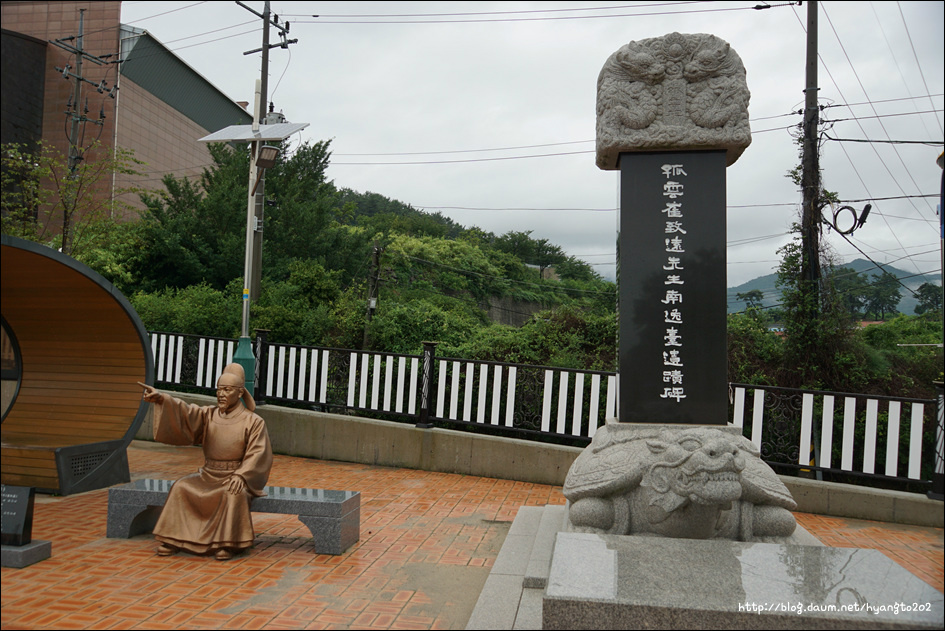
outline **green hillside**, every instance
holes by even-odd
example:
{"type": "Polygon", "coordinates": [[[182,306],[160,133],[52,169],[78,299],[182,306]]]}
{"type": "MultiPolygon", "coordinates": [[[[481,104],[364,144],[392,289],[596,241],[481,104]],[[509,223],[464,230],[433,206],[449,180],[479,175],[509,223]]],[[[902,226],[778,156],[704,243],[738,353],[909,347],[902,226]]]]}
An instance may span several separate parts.
{"type": "MultiPolygon", "coordinates": [[[[925,282],[941,285],[941,274],[920,275],[915,272],[906,271],[891,265],[883,265],[881,270],[872,262],[859,258],[839,266],[850,269],[869,280],[881,275],[884,270],[893,274],[905,287],[900,286],[901,300],[898,306],[899,313],[913,315],[917,300],[906,288],[916,291],[925,282]]],[[[762,293],[762,305],[766,308],[777,307],[781,301],[781,292],[776,286],[777,274],[773,273],[756,278],[737,286],[727,288],[727,302],[728,314],[745,312],[745,301],[737,298],[738,294],[744,294],[756,290],[762,293]]]]}

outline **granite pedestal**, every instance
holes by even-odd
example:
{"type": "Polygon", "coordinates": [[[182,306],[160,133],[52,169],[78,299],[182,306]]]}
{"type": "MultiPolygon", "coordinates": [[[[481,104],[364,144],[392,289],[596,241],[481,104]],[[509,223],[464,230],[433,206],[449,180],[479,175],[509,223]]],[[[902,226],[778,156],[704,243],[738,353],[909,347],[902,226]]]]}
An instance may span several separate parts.
{"type": "Polygon", "coordinates": [[[543,605],[543,629],[713,628],[820,629],[943,628],[943,595],[876,550],[870,550],[711,540],[692,540],[649,537],[559,533],[543,605]]]}
{"type": "Polygon", "coordinates": [[[33,540],[29,543],[21,546],[11,546],[5,545],[1,546],[0,555],[2,555],[2,567],[22,568],[50,558],[52,545],[50,541],[37,540],[33,540]]]}

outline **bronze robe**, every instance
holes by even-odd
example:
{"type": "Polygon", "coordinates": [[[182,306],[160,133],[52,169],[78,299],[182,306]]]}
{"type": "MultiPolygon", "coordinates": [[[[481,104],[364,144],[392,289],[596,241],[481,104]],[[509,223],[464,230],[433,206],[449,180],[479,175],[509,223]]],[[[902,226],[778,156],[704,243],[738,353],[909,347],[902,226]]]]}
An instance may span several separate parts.
{"type": "Polygon", "coordinates": [[[162,404],[155,406],[154,437],[157,441],[174,445],[202,445],[206,462],[200,470],[175,482],[153,532],[156,540],[199,554],[214,552],[222,548],[239,550],[253,547],[254,537],[250,508],[251,498],[263,495],[272,463],[272,452],[264,420],[241,405],[227,416],[216,406],[199,407],[166,395],[162,404]],[[240,475],[246,483],[244,491],[238,494],[229,493],[225,484],[230,475],[240,475]]]}

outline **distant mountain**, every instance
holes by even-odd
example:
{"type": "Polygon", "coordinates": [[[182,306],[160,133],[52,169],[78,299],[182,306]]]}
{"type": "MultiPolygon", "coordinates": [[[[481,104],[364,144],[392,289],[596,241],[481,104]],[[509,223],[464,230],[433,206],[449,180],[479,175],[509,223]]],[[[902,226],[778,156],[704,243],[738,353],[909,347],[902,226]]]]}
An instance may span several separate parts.
{"type": "MultiPolygon", "coordinates": [[[[736,313],[745,310],[745,302],[736,298],[739,293],[743,294],[756,289],[761,290],[763,294],[763,305],[767,307],[778,305],[781,301],[781,292],[776,286],[777,274],[769,274],[754,279],[735,287],[727,288],[727,299],[728,313],[736,313]]],[[[881,275],[884,270],[894,274],[905,286],[914,291],[923,283],[930,282],[941,285],[942,277],[940,273],[925,275],[918,275],[913,272],[908,272],[890,265],[883,265],[883,269],[879,269],[874,263],[863,259],[856,259],[841,265],[868,276],[881,275]]],[[[902,298],[897,308],[900,313],[913,315],[917,301],[911,293],[902,288],[902,298]]]]}

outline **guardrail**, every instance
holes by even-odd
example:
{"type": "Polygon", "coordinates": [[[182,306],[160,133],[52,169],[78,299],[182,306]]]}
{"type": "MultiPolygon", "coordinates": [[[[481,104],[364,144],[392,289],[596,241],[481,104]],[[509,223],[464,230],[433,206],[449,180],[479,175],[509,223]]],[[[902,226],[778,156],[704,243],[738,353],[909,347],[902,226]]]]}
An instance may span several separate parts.
{"type": "MultiPolygon", "coordinates": [[[[356,412],[397,417],[428,428],[432,423],[474,427],[488,432],[581,445],[588,443],[598,427],[617,414],[617,377],[616,373],[435,357],[435,344],[425,344],[422,356],[268,343],[262,334],[256,340],[257,372],[256,401],[311,407],[325,411],[356,412]]],[[[936,401],[820,391],[809,391],[730,383],[731,421],[761,450],[763,459],[781,472],[805,471],[823,478],[857,482],[867,478],[887,483],[940,486],[942,465],[941,406],[936,401]]],[[[151,334],[158,384],[211,393],[223,366],[231,361],[237,340],[156,332],[151,334]]]]}
{"type": "Polygon", "coordinates": [[[732,424],[743,429],[743,433],[760,449],[766,462],[779,468],[898,480],[929,481],[936,465],[941,468],[940,433],[936,400],[794,389],[731,383],[732,424]]]}

